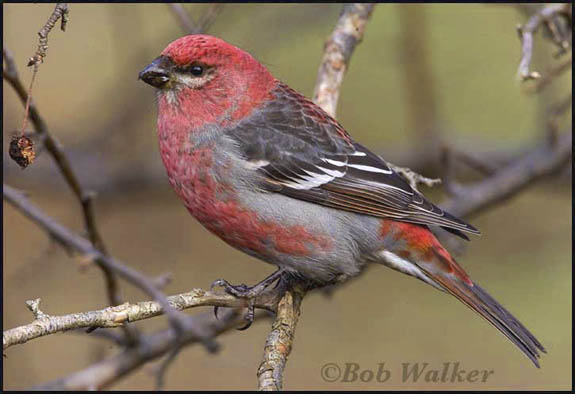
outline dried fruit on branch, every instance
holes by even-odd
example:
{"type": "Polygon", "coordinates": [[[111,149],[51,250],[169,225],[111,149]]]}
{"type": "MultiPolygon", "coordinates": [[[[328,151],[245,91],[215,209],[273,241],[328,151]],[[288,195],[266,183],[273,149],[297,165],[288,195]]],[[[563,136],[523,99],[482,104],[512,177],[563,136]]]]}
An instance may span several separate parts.
{"type": "Polygon", "coordinates": [[[29,137],[22,135],[16,135],[12,137],[10,144],[9,151],[10,157],[23,169],[34,162],[36,155],[34,148],[34,143],[29,137]]]}

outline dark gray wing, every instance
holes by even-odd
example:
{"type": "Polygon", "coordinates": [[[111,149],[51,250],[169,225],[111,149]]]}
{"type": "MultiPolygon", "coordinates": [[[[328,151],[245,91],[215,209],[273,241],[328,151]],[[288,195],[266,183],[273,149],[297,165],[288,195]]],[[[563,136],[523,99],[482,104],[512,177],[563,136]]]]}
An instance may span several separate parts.
{"type": "Polygon", "coordinates": [[[280,83],[274,92],[275,98],[240,122],[229,134],[237,143],[246,159],[253,163],[258,172],[262,173],[263,187],[267,190],[280,193],[295,198],[334,208],[373,216],[426,225],[437,225],[467,239],[461,231],[479,234],[476,228],[441,210],[416,191],[399,175],[390,168],[384,160],[353,140],[335,120],[313,103],[287,86],[280,83]]]}

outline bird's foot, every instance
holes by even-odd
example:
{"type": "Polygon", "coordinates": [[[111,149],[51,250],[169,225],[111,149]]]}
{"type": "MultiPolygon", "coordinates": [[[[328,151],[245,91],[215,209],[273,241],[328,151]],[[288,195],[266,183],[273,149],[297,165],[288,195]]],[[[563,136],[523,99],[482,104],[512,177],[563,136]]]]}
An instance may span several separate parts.
{"type": "MultiPolygon", "coordinates": [[[[234,285],[223,279],[218,279],[211,284],[210,289],[212,290],[216,287],[222,287],[225,292],[237,298],[242,298],[247,300],[247,312],[245,318],[246,324],[237,330],[245,330],[250,327],[253,322],[255,314],[255,309],[256,297],[264,292],[271,284],[279,279],[283,272],[280,268],[278,270],[255,285],[251,287],[244,284],[234,285]]],[[[217,319],[218,306],[214,307],[214,313],[217,319]]]]}
{"type": "Polygon", "coordinates": [[[211,284],[210,289],[212,290],[216,287],[220,287],[224,289],[225,292],[238,298],[252,298],[258,295],[262,291],[256,287],[259,285],[257,285],[250,287],[244,284],[234,285],[223,279],[218,279],[211,284]]]}

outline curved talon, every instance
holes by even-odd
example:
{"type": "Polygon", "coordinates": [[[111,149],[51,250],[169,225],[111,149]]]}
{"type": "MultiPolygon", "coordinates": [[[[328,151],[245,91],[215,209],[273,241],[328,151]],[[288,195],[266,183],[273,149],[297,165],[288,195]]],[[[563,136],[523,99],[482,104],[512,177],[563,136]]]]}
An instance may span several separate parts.
{"type": "Polygon", "coordinates": [[[215,306],[213,311],[214,313],[214,317],[215,315],[216,320],[219,320],[218,313],[219,306],[215,306]]]}
{"type": "Polygon", "coordinates": [[[251,321],[247,321],[247,323],[242,327],[237,328],[236,330],[241,331],[247,330],[252,324],[252,322],[251,321]]]}
{"type": "MultiPolygon", "coordinates": [[[[245,330],[251,326],[255,316],[255,311],[256,297],[266,290],[265,289],[275,282],[277,287],[284,271],[281,268],[276,271],[257,284],[251,287],[245,284],[233,285],[223,279],[218,279],[213,282],[210,287],[210,292],[216,287],[222,287],[225,291],[227,293],[237,298],[241,298],[246,299],[248,303],[247,308],[247,312],[245,317],[246,325],[242,327],[238,328],[238,330],[245,330]]],[[[214,314],[217,320],[218,318],[218,308],[217,305],[214,309],[214,314]]]]}
{"type": "Polygon", "coordinates": [[[252,324],[254,320],[255,312],[255,300],[256,299],[252,298],[248,300],[247,312],[245,317],[246,323],[243,327],[237,328],[237,330],[242,331],[248,329],[252,324]]]}

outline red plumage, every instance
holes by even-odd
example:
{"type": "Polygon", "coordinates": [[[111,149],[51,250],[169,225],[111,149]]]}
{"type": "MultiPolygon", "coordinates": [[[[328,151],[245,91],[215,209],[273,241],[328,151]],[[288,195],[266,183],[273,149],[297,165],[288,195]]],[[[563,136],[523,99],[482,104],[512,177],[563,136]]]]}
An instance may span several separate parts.
{"type": "MultiPolygon", "coordinates": [[[[381,158],[353,140],[339,123],[309,100],[273,77],[265,67],[247,53],[220,39],[205,35],[192,35],[175,40],[139,75],[143,80],[158,88],[158,130],[161,155],[171,184],[192,215],[208,229],[232,246],[279,267],[280,271],[308,279],[319,286],[343,281],[358,274],[368,262],[381,263],[418,278],[453,295],[495,326],[515,344],[538,366],[539,351],[545,350],[525,327],[471,279],[433,235],[428,226],[439,226],[465,238],[464,232],[479,233],[474,227],[441,210],[416,191],[381,158]]],[[[227,290],[234,294],[254,294],[229,285],[227,290]]]]}

